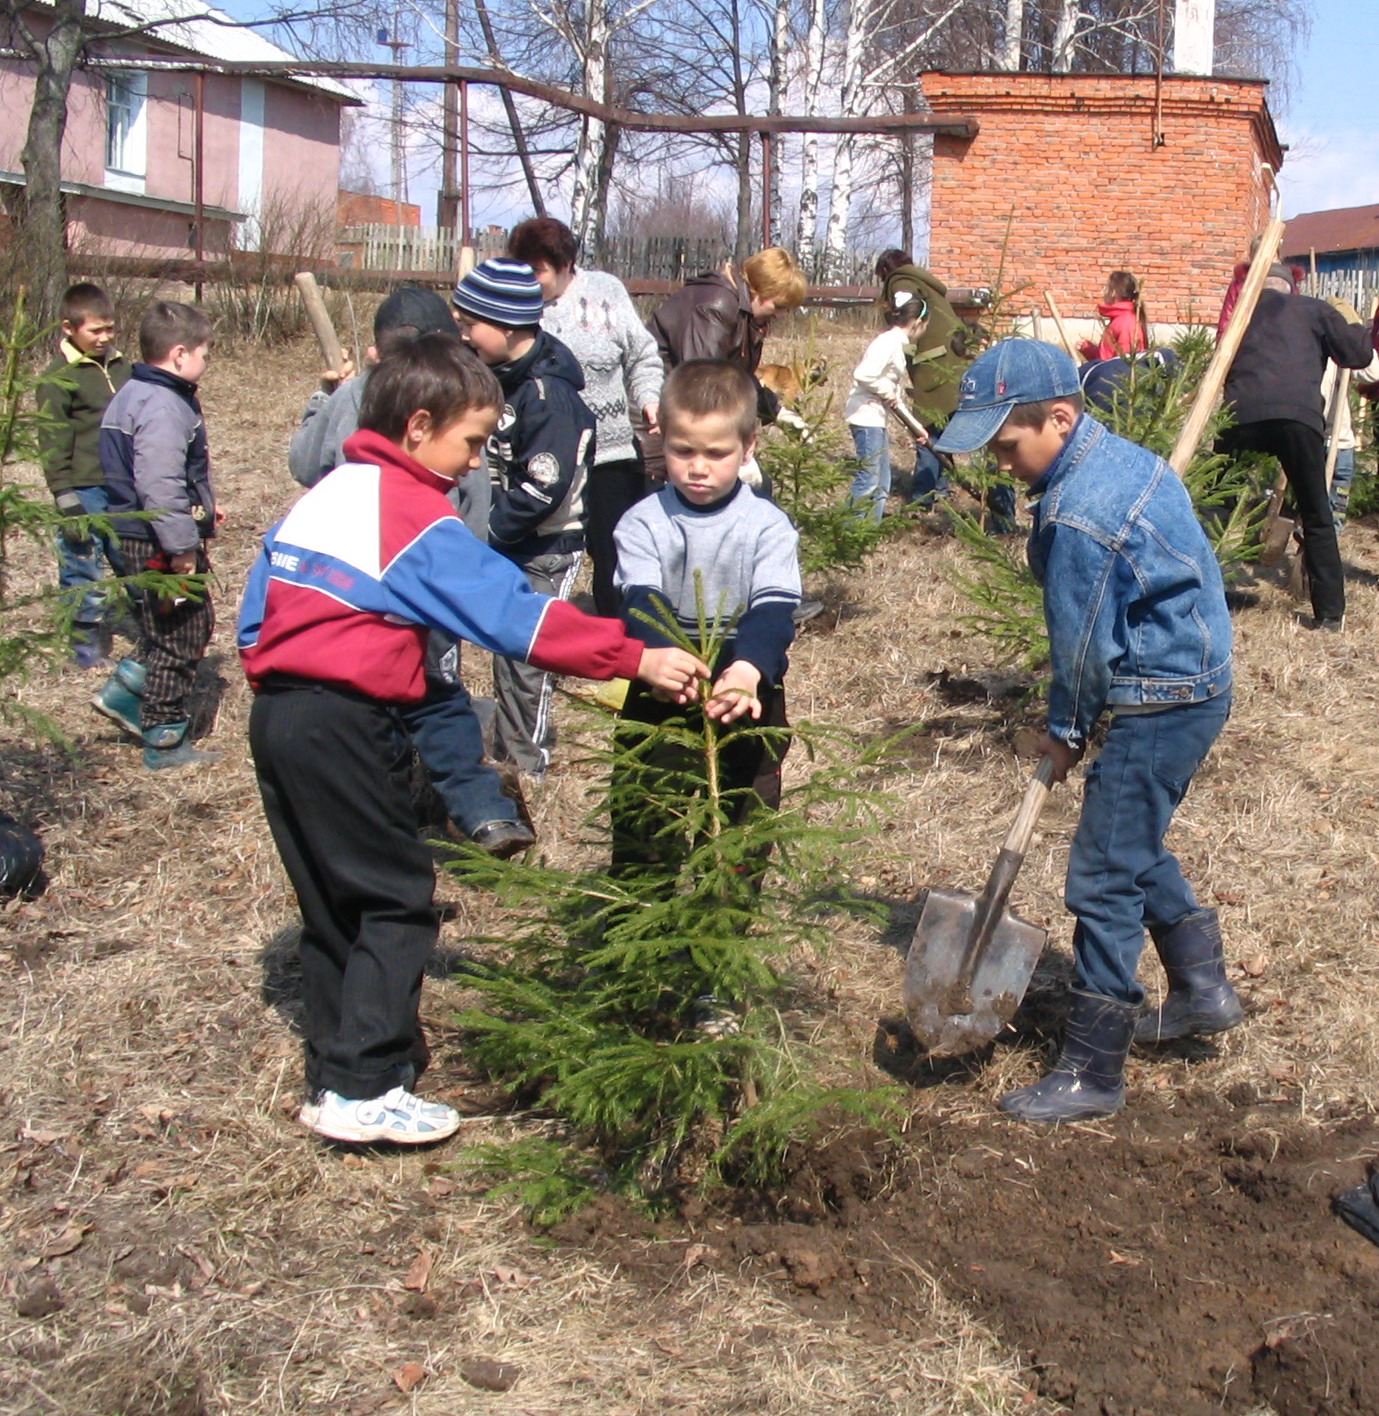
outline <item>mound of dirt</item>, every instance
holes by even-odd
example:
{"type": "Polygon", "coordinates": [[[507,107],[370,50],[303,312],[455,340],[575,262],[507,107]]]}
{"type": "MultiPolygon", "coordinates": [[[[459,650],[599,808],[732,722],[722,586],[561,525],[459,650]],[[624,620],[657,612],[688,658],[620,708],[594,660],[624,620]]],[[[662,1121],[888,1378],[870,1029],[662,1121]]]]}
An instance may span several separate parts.
{"type": "Polygon", "coordinates": [[[1109,1122],[1037,1132],[998,1117],[940,1125],[910,1135],[898,1183],[885,1185],[885,1148],[872,1138],[838,1141],[796,1173],[776,1218],[741,1213],[698,1217],[687,1240],[641,1228],[617,1205],[589,1211],[567,1236],[613,1250],[625,1269],[664,1283],[667,1264],[754,1268],[777,1279],[804,1316],[849,1323],[869,1334],[905,1337],[930,1273],[1028,1358],[1036,1391],[1083,1416],[1196,1416],[1253,1410],[1265,1401],[1281,1416],[1372,1416],[1379,1408],[1379,1353],[1372,1339],[1379,1316],[1379,1253],[1329,1212],[1330,1195],[1358,1180],[1379,1139],[1373,1118],[1341,1119],[1320,1128],[1297,1121],[1284,1105],[1239,1095],[1234,1102],[1203,1091],[1132,1101],[1132,1111],[1109,1122]]]}

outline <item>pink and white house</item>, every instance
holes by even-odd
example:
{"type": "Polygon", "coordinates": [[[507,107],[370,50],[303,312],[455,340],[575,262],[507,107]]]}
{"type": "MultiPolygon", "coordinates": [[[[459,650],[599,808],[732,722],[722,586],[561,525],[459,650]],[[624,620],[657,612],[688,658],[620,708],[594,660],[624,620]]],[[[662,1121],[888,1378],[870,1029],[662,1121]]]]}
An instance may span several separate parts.
{"type": "MultiPolygon", "coordinates": [[[[323,222],[332,223],[338,186],[341,110],[361,102],[349,90],[326,79],[262,79],[207,72],[199,84],[195,72],[157,68],[158,62],[276,62],[294,57],[251,30],[234,27],[228,16],[190,0],[94,0],[90,32],[105,39],[93,48],[104,55],[150,60],[150,68],[79,69],[71,84],[62,168],[70,244],[118,255],[187,257],[196,246],[198,86],[201,90],[202,247],[207,256],[258,246],[264,215],[321,212],[323,222]],[[170,21],[140,34],[128,31],[151,21],[170,21]]],[[[2,58],[0,73],[0,183],[24,183],[20,157],[34,86],[32,66],[18,59],[2,58]]],[[[28,11],[30,25],[43,25],[42,7],[28,11]]]]}

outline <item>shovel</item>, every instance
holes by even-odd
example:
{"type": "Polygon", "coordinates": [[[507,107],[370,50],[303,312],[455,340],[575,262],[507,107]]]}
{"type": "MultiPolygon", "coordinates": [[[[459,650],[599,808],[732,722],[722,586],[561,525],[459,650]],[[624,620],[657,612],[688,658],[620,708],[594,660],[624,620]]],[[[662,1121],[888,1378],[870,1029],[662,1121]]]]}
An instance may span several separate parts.
{"type": "Polygon", "coordinates": [[[907,955],[903,987],[904,1003],[912,1031],[933,1056],[954,1056],[969,1051],[994,1038],[1016,1012],[1044,946],[1046,931],[1005,910],[1009,896],[1053,782],[1053,762],[1043,757],[1002,846],[982,894],[975,898],[966,892],[930,890],[907,955]]]}

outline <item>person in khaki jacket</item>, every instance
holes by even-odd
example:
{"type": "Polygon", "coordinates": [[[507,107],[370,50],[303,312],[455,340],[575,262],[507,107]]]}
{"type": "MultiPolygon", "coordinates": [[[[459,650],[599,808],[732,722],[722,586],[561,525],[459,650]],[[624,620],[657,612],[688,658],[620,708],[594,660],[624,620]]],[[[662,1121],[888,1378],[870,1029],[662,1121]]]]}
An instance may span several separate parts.
{"type": "Polygon", "coordinates": [[[62,337],[59,352],[40,377],[35,391],[40,414],[39,437],[40,460],[45,479],[64,518],[58,533],[59,586],[74,591],[85,585],[86,591],[72,618],[72,661],[81,669],[111,669],[102,639],[107,602],[99,587],[109,560],[107,537],[93,530],[85,518],[104,514],[109,505],[98,450],[101,421],[109,402],[131,376],[132,363],[115,348],[114,304],[100,286],[85,282],[69,286],[62,299],[62,337]]]}

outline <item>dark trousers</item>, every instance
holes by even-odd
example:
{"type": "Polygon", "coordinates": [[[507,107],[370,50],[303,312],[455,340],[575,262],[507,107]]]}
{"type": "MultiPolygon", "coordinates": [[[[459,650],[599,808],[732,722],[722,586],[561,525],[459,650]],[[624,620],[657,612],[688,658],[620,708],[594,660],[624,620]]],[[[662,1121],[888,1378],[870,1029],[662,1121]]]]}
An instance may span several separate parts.
{"type": "Polygon", "coordinates": [[[1345,612],[1344,576],[1325,476],[1325,445],[1323,436],[1304,423],[1281,419],[1250,423],[1227,429],[1217,444],[1219,452],[1249,451],[1270,454],[1278,459],[1287,478],[1302,529],[1304,565],[1309,578],[1313,613],[1317,619],[1341,619],[1345,612]]]}
{"type": "Polygon", "coordinates": [[[279,854],[297,895],[302,915],[301,956],[308,1091],[325,1087],[349,1098],[372,1098],[413,1079],[418,1053],[425,1054],[418,1012],[423,968],[437,938],[438,920],[433,906],[434,874],[429,853],[418,838],[410,791],[410,742],[396,709],[324,684],[277,688],[270,682],[253,702],[248,733],[265,812],[279,854]]]}
{"type": "Polygon", "coordinates": [[[1231,705],[1230,692],[1212,699],[1145,714],[1113,714],[1103,749],[1087,771],[1082,810],[1069,857],[1065,904],[1076,917],[1074,948],[1078,986],[1086,991],[1138,1006],[1145,996],[1135,977],[1147,928],[1172,927],[1198,908],[1197,900],[1163,839],[1194,775],[1227,720],[1231,705]]]}
{"type": "Polygon", "coordinates": [[[606,463],[592,468],[586,482],[584,496],[587,517],[586,532],[586,548],[591,558],[593,574],[593,594],[597,614],[617,618],[621,609],[621,597],[613,586],[616,552],[613,532],[622,515],[646,495],[648,488],[643,462],[640,457],[606,463]]]}
{"type": "MultiPolygon", "coordinates": [[[[142,693],[141,723],[145,730],[188,722],[197,669],[209,644],[216,621],[208,587],[203,587],[199,601],[188,598],[177,604],[169,597],[145,592],[139,597],[140,641],[135,657],[148,670],[142,693]]],[[[138,575],[147,569],[150,558],[158,554],[158,548],[150,542],[131,537],[121,537],[118,572],[123,575],[138,575]]],[[[204,544],[197,548],[196,570],[199,575],[210,571],[204,544]]]]}
{"type": "MultiPolygon", "coordinates": [[[[675,788],[674,778],[701,770],[701,757],[690,749],[667,740],[644,745],[632,763],[625,758],[614,768],[612,787],[612,857],[614,869],[668,863],[675,854],[667,839],[659,836],[675,819],[656,807],[657,778],[675,788]]],[[[740,726],[788,727],[784,689],[780,686],[764,686],[758,691],[763,715],[757,724],[746,718],[725,729],[719,757],[721,790],[740,793],[732,820],[739,825],[756,811],[778,809],[781,797],[781,766],[789,742],[738,732],[740,726]]],[[[620,716],[626,722],[659,726],[673,719],[685,719],[696,731],[702,722],[699,709],[658,701],[641,681],[633,681],[620,716]]],[[[623,733],[623,745],[629,748],[645,742],[643,734],[623,733]]]]}

